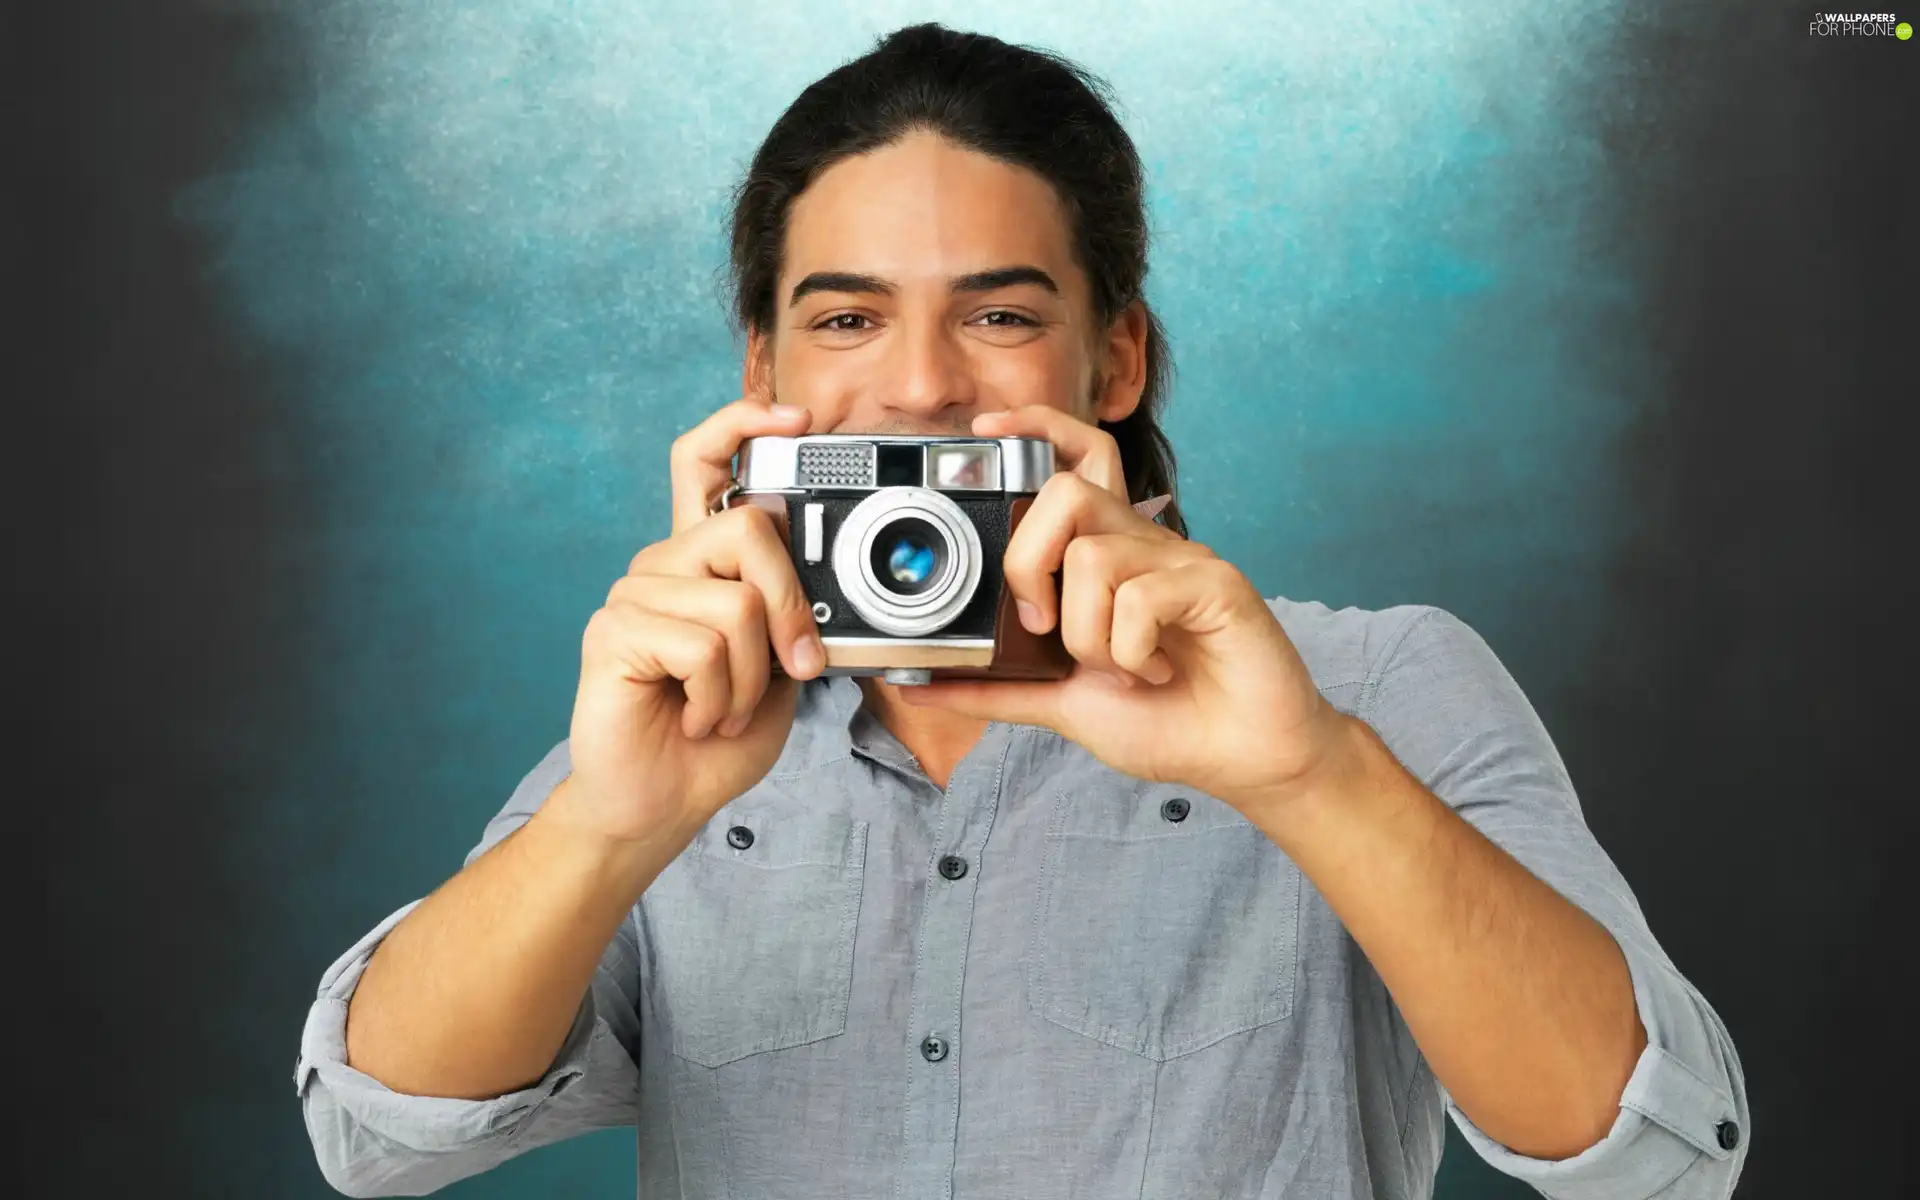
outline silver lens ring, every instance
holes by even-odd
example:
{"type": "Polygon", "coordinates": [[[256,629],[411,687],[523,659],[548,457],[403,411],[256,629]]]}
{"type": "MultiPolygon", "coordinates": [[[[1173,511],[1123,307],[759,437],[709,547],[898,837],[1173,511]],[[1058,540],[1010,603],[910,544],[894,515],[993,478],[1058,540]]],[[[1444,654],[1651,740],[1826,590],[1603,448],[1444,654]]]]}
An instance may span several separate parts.
{"type": "Polygon", "coordinates": [[[919,487],[889,487],[875,491],[850,510],[834,538],[832,562],[839,588],[861,618],[876,631],[899,637],[917,637],[935,633],[951,624],[972,600],[981,580],[983,553],[977,530],[957,504],[939,492],[919,487]],[[920,518],[946,537],[949,554],[938,579],[924,591],[905,596],[882,586],[870,571],[875,541],[891,525],[904,518],[920,518]]]}

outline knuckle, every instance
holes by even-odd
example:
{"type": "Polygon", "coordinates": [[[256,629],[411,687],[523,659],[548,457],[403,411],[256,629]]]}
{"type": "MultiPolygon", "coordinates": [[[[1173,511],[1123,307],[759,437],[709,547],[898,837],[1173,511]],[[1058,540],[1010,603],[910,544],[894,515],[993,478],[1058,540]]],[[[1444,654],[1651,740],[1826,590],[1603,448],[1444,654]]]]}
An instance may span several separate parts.
{"type": "Polygon", "coordinates": [[[1067,514],[1076,518],[1085,516],[1096,506],[1099,497],[1109,495],[1102,486],[1077,472],[1055,477],[1062,480],[1059,486],[1058,502],[1067,514]]]}
{"type": "Polygon", "coordinates": [[[695,431],[688,431],[677,437],[671,444],[669,450],[669,462],[673,467],[682,468],[692,465],[698,459],[698,443],[695,437],[695,431]]]}
{"type": "Polygon", "coordinates": [[[729,620],[734,629],[742,636],[752,635],[765,623],[766,600],[758,589],[746,584],[740,584],[731,588],[728,602],[730,609],[729,620]]]}
{"type": "Polygon", "coordinates": [[[640,581],[643,577],[633,574],[629,574],[614,581],[608,591],[604,604],[608,606],[625,601],[638,601],[645,586],[640,581]]]}
{"type": "Polygon", "coordinates": [[[1044,544],[1044,540],[1035,535],[1024,538],[1016,536],[1010,543],[1003,556],[1003,569],[1010,575],[1023,578],[1029,578],[1039,575],[1044,544]]]}
{"type": "Polygon", "coordinates": [[[734,608],[734,615],[742,620],[751,621],[761,616],[766,610],[766,598],[759,588],[744,582],[729,581],[734,584],[730,589],[730,602],[734,608]]]}
{"type": "Polygon", "coordinates": [[[696,525],[658,541],[651,541],[642,547],[626,565],[626,574],[633,576],[646,576],[650,574],[672,574],[672,562],[677,555],[682,555],[689,540],[701,526],[696,525]]]}
{"type": "Polygon", "coordinates": [[[742,504],[728,510],[729,514],[736,513],[740,514],[735,520],[744,526],[749,536],[757,538],[770,538],[775,536],[776,530],[772,515],[768,511],[757,504],[742,504]]]}
{"type": "Polygon", "coordinates": [[[1097,537],[1079,537],[1069,542],[1063,556],[1063,570],[1083,575],[1100,570],[1109,559],[1110,553],[1097,537]]]}
{"type": "Polygon", "coordinates": [[[619,640],[622,618],[617,608],[611,602],[593,613],[586,624],[582,637],[582,651],[590,656],[602,653],[619,640]]]}
{"type": "Polygon", "coordinates": [[[694,635],[694,656],[697,663],[703,668],[711,668],[725,664],[728,657],[726,640],[723,634],[716,630],[701,626],[694,635]]]}
{"type": "Polygon", "coordinates": [[[609,623],[613,620],[608,609],[604,606],[594,612],[587,622],[583,632],[583,643],[589,647],[599,644],[607,637],[609,623]]]}
{"type": "Polygon", "coordinates": [[[1241,581],[1243,577],[1237,568],[1225,560],[1213,555],[1197,560],[1193,565],[1193,569],[1203,573],[1206,577],[1223,585],[1234,585],[1241,581]]]}

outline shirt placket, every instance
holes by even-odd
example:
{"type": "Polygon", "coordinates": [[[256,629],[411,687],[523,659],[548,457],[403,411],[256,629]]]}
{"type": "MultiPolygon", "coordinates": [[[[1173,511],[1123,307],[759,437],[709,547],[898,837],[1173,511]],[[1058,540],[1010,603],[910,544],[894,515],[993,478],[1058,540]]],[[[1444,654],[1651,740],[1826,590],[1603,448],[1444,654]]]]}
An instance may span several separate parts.
{"type": "Polygon", "coordinates": [[[976,899],[980,860],[997,808],[1009,744],[1006,727],[995,722],[953,771],[942,799],[935,841],[926,863],[925,900],[916,937],[910,1023],[900,1051],[907,1059],[901,1162],[895,1194],[902,1198],[951,1197],[957,1144],[961,1068],[967,1052],[966,1030],[961,1027],[961,999],[976,899]]]}

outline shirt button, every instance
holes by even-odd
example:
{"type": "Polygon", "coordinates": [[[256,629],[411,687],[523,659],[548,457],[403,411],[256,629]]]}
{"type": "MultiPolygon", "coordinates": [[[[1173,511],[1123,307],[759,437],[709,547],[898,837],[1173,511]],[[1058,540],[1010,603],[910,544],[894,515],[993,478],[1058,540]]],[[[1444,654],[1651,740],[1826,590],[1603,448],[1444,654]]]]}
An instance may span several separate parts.
{"type": "Polygon", "coordinates": [[[1166,801],[1161,807],[1161,815],[1168,821],[1177,823],[1182,821],[1190,814],[1190,804],[1187,799],[1176,797],[1166,801]]]}
{"type": "Polygon", "coordinates": [[[1725,1150],[1731,1151],[1737,1148],[1740,1142],[1740,1129],[1735,1121],[1722,1121],[1716,1127],[1716,1139],[1720,1147],[1725,1150]]]}
{"type": "Polygon", "coordinates": [[[920,1046],[921,1053],[928,1062],[939,1062],[947,1056],[948,1046],[946,1042],[936,1036],[930,1035],[923,1040],[920,1046]]]}
{"type": "Polygon", "coordinates": [[[938,864],[938,870],[943,877],[951,881],[957,881],[966,875],[968,870],[967,860],[958,856],[948,855],[941,858],[938,864]]]}
{"type": "Polygon", "coordinates": [[[753,832],[748,828],[742,825],[738,825],[731,828],[727,834],[727,840],[729,845],[736,849],[743,850],[751,847],[755,839],[753,832]]]}

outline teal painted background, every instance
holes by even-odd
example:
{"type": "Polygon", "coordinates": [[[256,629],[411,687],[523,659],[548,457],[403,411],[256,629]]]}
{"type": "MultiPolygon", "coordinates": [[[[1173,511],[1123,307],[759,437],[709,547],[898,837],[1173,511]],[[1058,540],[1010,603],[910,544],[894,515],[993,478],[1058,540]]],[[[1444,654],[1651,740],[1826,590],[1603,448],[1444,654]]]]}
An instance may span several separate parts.
{"type": "MultiPolygon", "coordinates": [[[[1193,532],[1272,593],[1342,604],[1442,603],[1485,632],[1554,726],[1568,686],[1604,634],[1597,598],[1629,504],[1616,456],[1648,390],[1635,340],[1642,321],[1596,98],[1618,95],[1624,17],[1610,3],[1265,5],[1197,0],[1157,9],[856,3],[663,5],[583,2],[281,6],[274,47],[244,68],[294,84],[285,100],[247,115],[219,166],[175,198],[209,248],[204,267],[248,353],[276,382],[269,470],[307,506],[280,524],[260,575],[286,582],[271,601],[283,658],[256,711],[203,734],[240,777],[270,781],[220,853],[246,904],[248,1004],[217,1015],[238,1062],[293,1062],[301,1013],[323,966],[382,915],[445,879],[521,774],[566,731],[584,622],[637,548],[666,534],[667,442],[738,392],[739,356],[720,301],[725,196],[763,132],[800,88],[896,25],[929,18],[1063,51],[1111,81],[1148,167],[1156,245],[1148,294],[1170,329],[1178,372],[1168,419],[1193,532]]],[[[212,1193],[328,1195],[307,1151],[290,1080],[266,1086],[248,1068],[194,1091],[183,1114],[212,1193]]],[[[632,1194],[631,1141],[612,1133],[536,1154],[447,1194],[471,1198],[632,1194]]],[[[1456,1141],[1442,1171],[1442,1197],[1528,1195],[1490,1175],[1456,1141]]]]}

